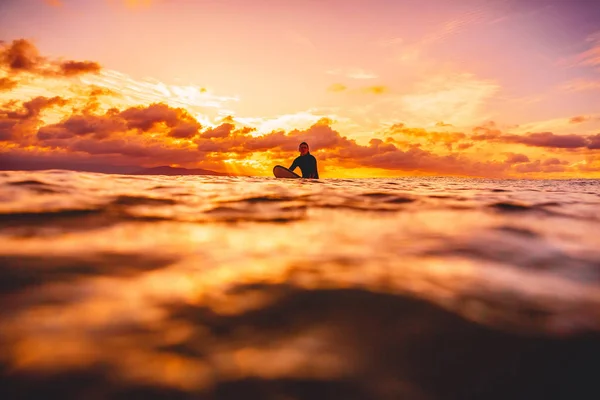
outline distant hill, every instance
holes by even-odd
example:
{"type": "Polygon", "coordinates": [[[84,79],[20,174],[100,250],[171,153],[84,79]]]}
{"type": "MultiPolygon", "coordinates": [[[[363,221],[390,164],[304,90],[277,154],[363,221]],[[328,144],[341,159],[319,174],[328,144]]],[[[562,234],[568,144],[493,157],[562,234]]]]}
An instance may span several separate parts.
{"type": "Polygon", "coordinates": [[[40,157],[29,157],[17,156],[6,153],[0,154],[0,170],[32,171],[39,170],[67,170],[85,172],[95,172],[109,174],[155,175],[202,175],[233,176],[234,174],[223,173],[199,168],[192,169],[182,168],[176,168],[168,166],[161,166],[149,168],[145,168],[133,165],[115,165],[105,164],[83,160],[65,160],[59,158],[55,159],[40,157]]]}
{"type": "Polygon", "coordinates": [[[146,168],[140,169],[136,171],[130,172],[130,174],[137,175],[208,175],[227,176],[232,175],[225,173],[219,172],[197,168],[196,169],[178,168],[167,166],[157,166],[159,167],[146,168]]]}

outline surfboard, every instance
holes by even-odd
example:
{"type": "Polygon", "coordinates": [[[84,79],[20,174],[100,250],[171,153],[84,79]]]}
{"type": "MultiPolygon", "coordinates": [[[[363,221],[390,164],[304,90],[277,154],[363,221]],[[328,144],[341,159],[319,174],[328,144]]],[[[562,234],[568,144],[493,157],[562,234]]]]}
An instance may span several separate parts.
{"type": "Polygon", "coordinates": [[[300,178],[302,177],[287,168],[280,165],[276,165],[273,169],[273,173],[275,177],[280,178],[300,178]]]}

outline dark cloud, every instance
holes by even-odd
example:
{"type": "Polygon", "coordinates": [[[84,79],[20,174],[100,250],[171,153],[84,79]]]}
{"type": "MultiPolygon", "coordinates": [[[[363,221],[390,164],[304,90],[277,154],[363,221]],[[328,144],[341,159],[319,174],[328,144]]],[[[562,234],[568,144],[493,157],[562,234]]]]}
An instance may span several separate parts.
{"type": "Polygon", "coordinates": [[[134,165],[134,160],[124,158],[120,155],[110,154],[100,154],[90,158],[90,154],[83,152],[74,152],[69,150],[61,149],[54,151],[49,151],[42,149],[12,149],[9,151],[3,151],[0,147],[0,170],[27,170],[60,169],[84,171],[110,173],[133,173],[141,168],[139,165],[134,165]]]}
{"type": "Polygon", "coordinates": [[[455,154],[440,156],[424,150],[416,148],[405,151],[398,150],[382,151],[377,146],[373,146],[376,150],[373,155],[361,161],[363,165],[378,168],[396,170],[401,170],[409,172],[425,172],[437,174],[465,175],[480,176],[498,176],[507,168],[500,163],[488,162],[483,163],[474,161],[465,157],[455,154]]]}
{"type": "Polygon", "coordinates": [[[590,149],[596,150],[600,149],[600,134],[596,134],[588,137],[588,141],[587,148],[590,149]]]}
{"type": "Polygon", "coordinates": [[[13,137],[13,133],[15,130],[16,125],[19,123],[19,120],[11,119],[0,119],[0,141],[7,141],[12,139],[13,137]]]}
{"type": "Polygon", "coordinates": [[[96,139],[105,139],[118,134],[124,134],[131,130],[135,130],[140,133],[149,132],[158,132],[174,138],[191,138],[197,134],[201,126],[188,112],[180,108],[172,108],[160,102],[146,107],[132,107],[122,111],[111,109],[104,114],[98,115],[91,113],[89,105],[79,114],[74,114],[59,123],[44,126],[39,129],[37,136],[40,141],[46,144],[60,140],[66,140],[72,138],[84,136],[92,136],[96,139]]]}
{"type": "Polygon", "coordinates": [[[573,117],[568,121],[572,124],[577,124],[582,123],[590,119],[588,118],[590,117],[582,116],[577,116],[573,117]]]}
{"type": "Polygon", "coordinates": [[[505,162],[505,163],[510,164],[516,164],[520,163],[529,162],[530,161],[529,157],[523,154],[521,154],[509,153],[505,162]]]}
{"type": "Polygon", "coordinates": [[[201,124],[185,110],[181,108],[172,108],[162,103],[157,103],[144,107],[132,107],[121,112],[120,117],[124,119],[130,129],[138,129],[141,131],[149,131],[157,124],[164,123],[169,129],[168,135],[177,138],[190,138],[196,135],[201,128],[201,124]]]}
{"type": "Polygon", "coordinates": [[[472,147],[475,144],[471,143],[461,143],[457,145],[457,149],[460,150],[465,150],[472,147]]]}
{"type": "Polygon", "coordinates": [[[208,139],[217,138],[224,138],[228,137],[235,127],[234,123],[227,122],[220,125],[215,128],[209,129],[202,133],[200,137],[208,139]]]}
{"type": "Polygon", "coordinates": [[[53,139],[67,139],[78,136],[93,135],[99,139],[106,138],[115,133],[124,132],[128,131],[126,122],[118,118],[111,118],[111,116],[83,115],[73,115],[60,123],[42,127],[38,132],[38,138],[42,141],[53,139]]]}
{"type": "Polygon", "coordinates": [[[503,143],[520,144],[528,146],[562,149],[577,149],[581,148],[594,149],[599,148],[598,138],[600,134],[591,136],[587,135],[569,134],[557,134],[550,132],[543,132],[529,133],[522,135],[510,134],[506,134],[497,129],[493,126],[474,127],[474,134],[469,138],[476,141],[499,142],[503,143]]]}
{"type": "Polygon", "coordinates": [[[0,60],[3,66],[7,66],[10,71],[19,71],[36,72],[44,62],[44,58],[40,56],[36,47],[30,42],[24,39],[13,40],[11,44],[0,49],[0,60]]]}
{"type": "Polygon", "coordinates": [[[40,96],[23,103],[19,106],[14,102],[5,103],[0,110],[0,141],[12,141],[23,144],[29,144],[30,138],[33,134],[36,126],[39,122],[39,116],[44,109],[50,108],[56,106],[63,106],[67,104],[67,100],[57,96],[50,98],[40,96]]]}
{"type": "Polygon", "coordinates": [[[163,165],[168,160],[173,160],[191,162],[198,160],[201,156],[197,153],[193,154],[184,149],[176,148],[169,148],[158,142],[152,143],[136,142],[126,139],[112,139],[100,141],[89,138],[85,138],[76,141],[69,144],[68,148],[73,151],[77,151],[84,152],[91,155],[100,155],[107,154],[120,155],[130,159],[148,159],[161,160],[163,165]]]}
{"type": "Polygon", "coordinates": [[[514,171],[521,173],[557,173],[566,171],[566,166],[554,163],[549,163],[543,162],[539,160],[534,160],[536,161],[524,163],[520,163],[514,166],[514,171]]]}
{"type": "Polygon", "coordinates": [[[0,67],[6,68],[10,73],[15,74],[23,72],[35,73],[46,76],[63,76],[68,77],[83,74],[100,72],[101,67],[98,63],[90,61],[77,61],[69,60],[60,62],[51,60],[41,56],[33,43],[25,39],[17,39],[8,44],[4,43],[0,44],[0,67]]]}
{"type": "Polygon", "coordinates": [[[178,125],[178,126],[174,127],[169,131],[169,135],[172,137],[181,139],[194,137],[198,132],[201,125],[196,122],[185,122],[178,125]]]}
{"type": "Polygon", "coordinates": [[[63,106],[67,104],[67,100],[57,96],[50,98],[39,96],[29,101],[24,102],[21,110],[14,112],[7,112],[7,116],[10,118],[23,119],[38,117],[42,110],[49,108],[53,106],[63,106]]]}
{"type": "Polygon", "coordinates": [[[551,158],[544,160],[542,163],[542,165],[547,166],[551,165],[555,165],[568,164],[568,162],[564,161],[560,161],[559,159],[555,158],[551,158]]]}
{"type": "Polygon", "coordinates": [[[472,140],[480,141],[484,141],[495,140],[501,136],[502,136],[502,132],[498,129],[493,121],[487,124],[473,128],[473,134],[471,137],[472,140]]]}
{"type": "Polygon", "coordinates": [[[559,135],[549,132],[544,132],[540,133],[531,133],[523,136],[517,135],[506,135],[502,136],[502,141],[509,143],[515,143],[538,147],[546,147],[570,149],[586,147],[587,143],[586,137],[574,134],[559,135]]]}
{"type": "Polygon", "coordinates": [[[96,73],[100,71],[101,67],[99,63],[88,61],[82,61],[84,62],[76,61],[68,61],[60,64],[60,69],[62,73],[66,76],[72,76],[81,74],[92,73],[96,73]]]}

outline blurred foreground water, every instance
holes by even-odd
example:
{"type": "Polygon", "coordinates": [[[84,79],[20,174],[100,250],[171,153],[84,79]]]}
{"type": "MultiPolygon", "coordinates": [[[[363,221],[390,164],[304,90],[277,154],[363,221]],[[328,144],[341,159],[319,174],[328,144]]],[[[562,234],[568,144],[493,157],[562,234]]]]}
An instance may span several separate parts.
{"type": "Polygon", "coordinates": [[[271,178],[124,176],[59,171],[0,172],[0,399],[26,398],[335,399],[599,399],[600,391],[600,180],[539,181],[456,179],[449,178],[276,180],[271,178]]]}

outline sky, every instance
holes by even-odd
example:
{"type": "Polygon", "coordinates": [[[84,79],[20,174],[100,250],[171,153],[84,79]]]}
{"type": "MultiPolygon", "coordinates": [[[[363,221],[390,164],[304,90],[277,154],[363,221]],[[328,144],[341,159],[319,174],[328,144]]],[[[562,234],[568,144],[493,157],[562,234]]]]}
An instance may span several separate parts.
{"type": "Polygon", "coordinates": [[[1,0],[0,5],[0,170],[40,165],[78,168],[82,165],[199,168],[234,174],[272,176],[273,165],[289,166],[298,154],[298,143],[306,141],[317,159],[320,178],[348,178],[441,175],[503,178],[600,178],[600,3],[586,0],[402,0],[251,0],[1,0]]]}

